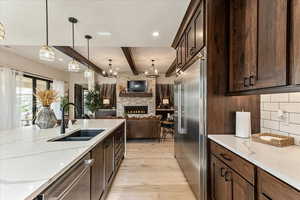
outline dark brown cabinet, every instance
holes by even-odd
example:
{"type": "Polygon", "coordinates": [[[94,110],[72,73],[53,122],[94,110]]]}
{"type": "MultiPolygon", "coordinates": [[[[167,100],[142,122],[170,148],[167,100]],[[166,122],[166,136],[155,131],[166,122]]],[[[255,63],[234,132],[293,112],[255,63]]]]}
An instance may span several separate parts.
{"type": "Polygon", "coordinates": [[[94,165],[92,166],[91,177],[91,200],[99,200],[101,197],[105,189],[105,179],[104,172],[105,174],[104,168],[105,170],[104,159],[104,154],[103,143],[101,142],[91,151],[91,155],[94,160],[94,165]]]}
{"type": "Polygon", "coordinates": [[[187,60],[190,60],[194,55],[196,51],[195,33],[195,24],[192,20],[192,22],[187,29],[186,34],[186,41],[187,39],[186,43],[187,43],[186,48],[187,54],[186,52],[187,58],[186,56],[187,60]]]}
{"type": "Polygon", "coordinates": [[[255,193],[254,191],[254,187],[239,175],[233,170],[225,165],[222,161],[218,160],[214,155],[211,155],[211,199],[214,200],[254,200],[255,193]]]}
{"type": "Polygon", "coordinates": [[[103,145],[104,150],[105,168],[105,182],[107,185],[110,181],[114,171],[114,152],[113,139],[113,135],[110,136],[104,140],[103,145]]]}
{"type": "Polygon", "coordinates": [[[230,3],[229,54],[230,77],[229,88],[230,92],[243,91],[248,90],[274,87],[287,85],[287,32],[288,22],[287,18],[288,14],[288,10],[287,1],[283,0],[232,0],[230,3]]]}
{"type": "Polygon", "coordinates": [[[258,169],[258,199],[261,200],[299,200],[300,198],[300,192],[294,189],[288,185],[277,179],[271,175],[264,171],[260,169],[258,169]]]}
{"type": "Polygon", "coordinates": [[[300,45],[299,41],[300,31],[300,0],[291,0],[291,24],[290,28],[291,33],[290,37],[291,41],[290,52],[290,58],[291,72],[290,74],[291,84],[298,85],[300,84],[300,45]]]}
{"type": "Polygon", "coordinates": [[[194,27],[195,33],[195,48],[196,48],[194,52],[193,53],[194,55],[200,51],[204,46],[205,42],[205,38],[204,13],[204,3],[202,2],[199,7],[194,18],[194,23],[195,29],[194,27]]]}
{"type": "Polygon", "coordinates": [[[186,61],[186,39],[185,34],[180,41],[179,46],[177,48],[177,68],[180,69],[185,65],[186,61]]]}

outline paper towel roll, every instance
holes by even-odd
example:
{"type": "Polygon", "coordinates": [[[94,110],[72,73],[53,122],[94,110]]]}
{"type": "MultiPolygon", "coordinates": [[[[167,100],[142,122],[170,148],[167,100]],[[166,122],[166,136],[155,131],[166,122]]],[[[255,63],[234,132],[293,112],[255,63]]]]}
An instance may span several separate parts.
{"type": "Polygon", "coordinates": [[[251,134],[251,113],[249,112],[236,112],[236,137],[247,138],[249,138],[251,134]]]}

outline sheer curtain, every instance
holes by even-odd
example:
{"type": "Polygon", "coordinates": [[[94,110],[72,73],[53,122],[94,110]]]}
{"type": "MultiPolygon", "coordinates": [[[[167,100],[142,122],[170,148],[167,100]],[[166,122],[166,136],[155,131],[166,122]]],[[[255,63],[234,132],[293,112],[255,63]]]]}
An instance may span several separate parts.
{"type": "Polygon", "coordinates": [[[64,81],[62,81],[54,80],[53,83],[53,90],[55,90],[58,94],[59,97],[59,101],[58,102],[54,102],[51,106],[57,118],[57,119],[61,119],[61,112],[60,101],[62,97],[63,99],[64,95],[64,81]]]}
{"type": "Polygon", "coordinates": [[[0,130],[4,130],[16,128],[21,126],[21,98],[22,80],[23,74],[7,68],[1,68],[0,66],[0,108],[1,112],[0,119],[0,130]]]}

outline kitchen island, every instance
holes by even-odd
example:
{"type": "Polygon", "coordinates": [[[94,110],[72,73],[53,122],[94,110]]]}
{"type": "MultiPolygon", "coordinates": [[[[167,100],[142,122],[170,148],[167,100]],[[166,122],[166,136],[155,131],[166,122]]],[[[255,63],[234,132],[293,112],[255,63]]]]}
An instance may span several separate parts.
{"type": "Polygon", "coordinates": [[[125,141],[124,130],[125,119],[103,119],[101,120],[78,120],[76,124],[66,131],[66,135],[80,129],[105,129],[102,133],[87,141],[69,141],[49,142],[50,139],[56,138],[61,136],[59,127],[51,129],[42,130],[34,126],[5,131],[0,132],[0,200],[32,200],[51,185],[81,159],[88,154],[92,154],[92,150],[100,143],[114,133],[118,129],[123,128],[123,137],[119,137],[125,141]]]}

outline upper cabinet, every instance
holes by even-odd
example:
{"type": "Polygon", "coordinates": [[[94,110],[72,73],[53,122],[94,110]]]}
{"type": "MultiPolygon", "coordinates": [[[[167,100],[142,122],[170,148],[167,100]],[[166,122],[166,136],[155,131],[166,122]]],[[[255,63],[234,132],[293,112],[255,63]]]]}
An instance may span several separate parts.
{"type": "Polygon", "coordinates": [[[287,79],[288,66],[287,57],[287,42],[288,37],[287,33],[288,27],[288,1],[284,0],[230,0],[229,55],[229,66],[230,70],[229,87],[230,92],[234,92],[282,86],[286,86],[288,84],[287,79]]]}
{"type": "Polygon", "coordinates": [[[291,24],[290,28],[291,32],[290,39],[291,39],[290,56],[291,74],[290,79],[291,77],[291,83],[297,85],[295,84],[300,84],[300,44],[299,40],[300,32],[300,0],[292,0],[291,3],[291,24]]]}
{"type": "Polygon", "coordinates": [[[189,63],[194,56],[202,49],[205,43],[204,36],[205,36],[204,27],[204,4],[202,1],[198,7],[193,16],[181,38],[176,49],[177,51],[177,68],[181,68],[185,66],[185,64],[189,63]]]}

